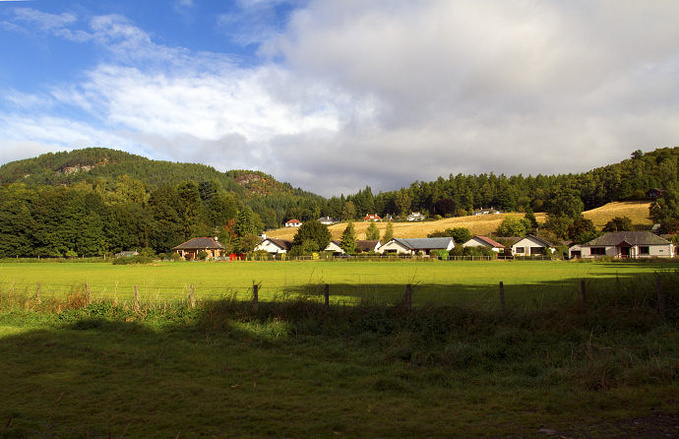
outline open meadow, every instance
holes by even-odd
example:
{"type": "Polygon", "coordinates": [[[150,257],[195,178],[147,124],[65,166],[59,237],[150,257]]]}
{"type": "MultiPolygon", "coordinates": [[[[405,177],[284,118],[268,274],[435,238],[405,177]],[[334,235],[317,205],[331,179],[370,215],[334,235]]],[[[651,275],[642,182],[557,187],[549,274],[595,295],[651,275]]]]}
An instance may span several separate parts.
{"type": "Polygon", "coordinates": [[[160,262],[155,264],[123,266],[99,262],[32,263],[0,263],[0,287],[4,291],[35,295],[39,287],[42,298],[62,298],[71,293],[89,291],[93,299],[131,300],[136,286],[142,300],[156,302],[180,300],[188,298],[192,285],[197,299],[214,299],[235,296],[243,300],[250,300],[254,284],[259,284],[259,299],[266,300],[301,294],[318,295],[324,284],[330,284],[334,302],[355,304],[359,301],[392,304],[399,300],[407,283],[414,286],[414,303],[453,304],[460,301],[497,296],[499,282],[503,282],[509,299],[528,300],[577,292],[581,278],[590,283],[608,284],[651,275],[655,272],[679,267],[673,260],[637,263],[605,262],[523,261],[518,260],[472,261],[401,260],[385,261],[347,260],[342,261],[230,262],[160,262]]]}
{"type": "Polygon", "coordinates": [[[676,437],[679,432],[679,278],[674,262],[454,261],[398,261],[216,262],[181,262],[136,266],[117,266],[102,262],[30,263],[0,263],[0,437],[541,437],[676,437]],[[400,304],[407,283],[413,284],[413,309],[400,304]],[[330,284],[332,303],[328,308],[318,303],[325,283],[330,284]],[[250,302],[253,282],[261,285],[258,307],[250,302]],[[501,312],[498,282],[505,283],[506,311],[501,312]],[[135,284],[142,298],[139,308],[131,306],[135,284]],[[192,308],[186,299],[193,284],[198,302],[192,308]],[[581,296],[580,279],[586,279],[586,300],[581,296]]]}

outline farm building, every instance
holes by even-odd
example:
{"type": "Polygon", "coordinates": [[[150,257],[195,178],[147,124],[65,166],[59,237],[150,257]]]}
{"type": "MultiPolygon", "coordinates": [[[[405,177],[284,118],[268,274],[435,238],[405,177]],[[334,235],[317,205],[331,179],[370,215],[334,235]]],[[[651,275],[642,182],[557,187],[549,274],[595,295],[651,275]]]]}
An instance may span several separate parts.
{"type": "Polygon", "coordinates": [[[505,246],[490,238],[484,236],[476,235],[464,243],[463,242],[463,247],[484,247],[496,252],[499,253],[503,252],[505,250],[505,246]]]}
{"type": "Polygon", "coordinates": [[[271,254],[280,254],[287,253],[292,247],[292,241],[280,239],[270,238],[265,238],[261,243],[254,248],[254,251],[265,251],[271,254]]]}
{"type": "Polygon", "coordinates": [[[381,253],[390,253],[415,255],[421,253],[428,255],[430,255],[432,251],[439,250],[450,251],[455,247],[454,240],[449,237],[437,237],[435,238],[414,238],[410,239],[394,238],[389,241],[380,247],[378,251],[381,253]]]}
{"type": "Polygon", "coordinates": [[[207,259],[213,259],[222,257],[225,247],[215,238],[202,237],[198,238],[193,238],[173,248],[174,251],[184,259],[197,259],[201,252],[205,252],[207,256],[207,259]]]}
{"type": "Polygon", "coordinates": [[[364,222],[371,222],[369,221],[377,222],[382,221],[382,219],[379,215],[375,214],[367,214],[363,219],[364,222]]]}
{"type": "Polygon", "coordinates": [[[539,237],[534,235],[528,235],[513,244],[511,248],[513,256],[538,256],[550,254],[556,251],[554,245],[539,237]]]}
{"type": "Polygon", "coordinates": [[[657,257],[670,258],[674,256],[674,251],[673,244],[669,241],[648,231],[625,231],[621,232],[609,232],[584,244],[576,245],[569,248],[569,254],[571,258],[594,258],[607,256],[617,258],[648,258],[657,257]]]}

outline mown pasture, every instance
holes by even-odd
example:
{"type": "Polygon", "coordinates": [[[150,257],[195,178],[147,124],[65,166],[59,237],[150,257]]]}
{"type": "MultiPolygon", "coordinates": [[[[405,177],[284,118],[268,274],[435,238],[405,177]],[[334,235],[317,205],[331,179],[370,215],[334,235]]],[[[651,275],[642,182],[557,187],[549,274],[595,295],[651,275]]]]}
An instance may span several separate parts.
{"type": "Polygon", "coordinates": [[[221,262],[168,262],[149,265],[118,266],[107,263],[85,262],[43,263],[0,263],[0,287],[4,290],[30,295],[40,290],[42,298],[61,297],[88,288],[93,299],[130,300],[136,286],[143,301],[159,301],[187,299],[192,285],[198,300],[203,300],[235,296],[243,300],[250,300],[254,284],[259,284],[259,300],[273,300],[301,294],[314,296],[320,294],[323,284],[331,284],[331,299],[337,303],[356,303],[361,300],[376,303],[395,303],[402,295],[406,284],[413,285],[415,304],[451,304],[472,300],[493,300],[497,295],[499,281],[504,283],[507,300],[526,301],[547,300],[579,291],[581,278],[589,283],[612,285],[678,267],[673,261],[636,263],[620,262],[509,261],[442,261],[397,260],[393,261],[333,261],[221,262]]]}
{"type": "Polygon", "coordinates": [[[679,276],[672,263],[621,263],[430,261],[346,262],[170,263],[145,266],[115,266],[103,263],[2,263],[0,272],[0,437],[549,437],[672,437],[679,429],[679,276]],[[324,283],[330,284],[336,302],[354,305],[325,308],[314,303],[324,283]],[[408,309],[398,305],[406,282],[414,284],[414,308],[408,309]],[[498,282],[507,284],[507,314],[498,312],[498,282]],[[261,282],[263,299],[256,308],[249,301],[253,282],[261,282]],[[134,285],[138,285],[143,302],[139,310],[129,306],[134,285]],[[664,287],[664,316],[658,311],[656,280],[664,287]],[[189,285],[194,285],[199,301],[193,309],[186,301],[189,285]],[[579,281],[587,278],[587,304],[580,302],[579,281]],[[41,302],[35,299],[37,283],[41,284],[41,302]],[[91,298],[85,296],[83,283],[87,283],[91,298]]]}

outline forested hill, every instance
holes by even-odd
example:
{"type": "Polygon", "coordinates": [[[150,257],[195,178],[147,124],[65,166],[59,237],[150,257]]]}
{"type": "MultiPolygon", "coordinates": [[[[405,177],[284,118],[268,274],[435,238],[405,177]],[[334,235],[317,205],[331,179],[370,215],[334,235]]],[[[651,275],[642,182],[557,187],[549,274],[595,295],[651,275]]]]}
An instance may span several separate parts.
{"type": "Polygon", "coordinates": [[[644,198],[651,188],[665,189],[651,213],[654,221],[670,225],[674,219],[679,230],[679,148],[664,148],[649,152],[634,151],[629,159],[580,174],[509,176],[493,174],[452,175],[429,182],[416,182],[399,190],[375,194],[369,186],[353,195],[325,198],[277,181],[271,176],[255,171],[236,171],[220,172],[209,166],[158,161],[110,149],[91,148],[68,152],[44,154],[36,158],[13,162],[0,166],[0,257],[31,256],[94,256],[126,250],[148,248],[160,254],[194,236],[218,236],[230,251],[250,251],[262,230],[279,227],[290,218],[306,221],[326,216],[355,221],[367,214],[391,215],[401,220],[414,211],[420,211],[430,218],[467,215],[475,209],[493,207],[503,211],[546,212],[549,220],[538,228],[551,239],[572,239],[571,226],[576,225],[582,211],[614,201],[644,198]]]}
{"type": "Polygon", "coordinates": [[[80,182],[112,181],[125,176],[143,183],[149,189],[163,185],[173,185],[192,180],[197,182],[208,181],[215,183],[223,189],[244,196],[252,195],[259,196],[282,193],[313,196],[312,194],[293,188],[288,184],[278,182],[273,177],[257,171],[230,171],[226,173],[220,172],[209,166],[198,164],[151,160],[144,157],[106,148],[88,148],[67,152],[47,153],[34,158],[11,162],[0,167],[0,183],[10,183],[21,182],[29,186],[56,185],[70,185],[80,182]]]}

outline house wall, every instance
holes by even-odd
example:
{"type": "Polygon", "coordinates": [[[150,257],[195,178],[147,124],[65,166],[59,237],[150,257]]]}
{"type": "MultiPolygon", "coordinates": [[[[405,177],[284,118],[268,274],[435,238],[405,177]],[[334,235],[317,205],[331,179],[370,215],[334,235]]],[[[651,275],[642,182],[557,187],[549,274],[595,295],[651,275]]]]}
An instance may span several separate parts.
{"type": "MultiPolygon", "coordinates": [[[[646,258],[661,257],[670,258],[674,256],[673,251],[673,244],[668,244],[666,245],[649,245],[649,250],[648,254],[642,254],[639,247],[644,247],[642,246],[634,246],[630,247],[630,258],[646,258]]],[[[582,258],[594,258],[606,256],[616,258],[621,258],[620,249],[616,246],[605,246],[605,255],[592,254],[592,247],[582,247],[582,258]]]]}
{"type": "Polygon", "coordinates": [[[387,253],[409,254],[413,254],[411,250],[403,246],[399,243],[395,241],[391,241],[380,247],[377,251],[382,254],[387,253]]]}
{"type": "Polygon", "coordinates": [[[255,251],[265,251],[269,253],[278,254],[286,253],[287,251],[284,249],[282,249],[270,241],[264,241],[257,246],[255,247],[255,251]]]}
{"type": "Polygon", "coordinates": [[[487,243],[483,241],[479,240],[475,238],[471,238],[471,239],[464,243],[462,247],[483,247],[491,249],[493,251],[497,252],[501,252],[503,249],[496,247],[492,247],[487,243]]]}
{"type": "MultiPolygon", "coordinates": [[[[511,247],[512,251],[512,255],[519,256],[525,256],[542,255],[547,252],[548,248],[533,240],[529,238],[523,238],[516,243],[511,247]],[[517,252],[517,248],[523,248],[525,252],[521,253],[517,252]]],[[[556,250],[553,248],[549,248],[552,252],[556,250]]]]}
{"type": "Polygon", "coordinates": [[[327,251],[337,253],[345,253],[344,250],[335,243],[331,241],[325,249],[325,251],[327,251]]]}

